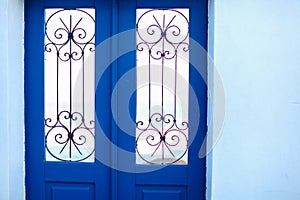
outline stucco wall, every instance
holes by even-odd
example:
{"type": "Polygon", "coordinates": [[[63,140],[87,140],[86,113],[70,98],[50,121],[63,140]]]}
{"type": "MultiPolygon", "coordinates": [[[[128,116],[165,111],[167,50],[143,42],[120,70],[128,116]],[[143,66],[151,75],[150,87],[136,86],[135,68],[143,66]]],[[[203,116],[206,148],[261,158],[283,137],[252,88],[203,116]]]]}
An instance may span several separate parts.
{"type": "Polygon", "coordinates": [[[1,40],[0,45],[0,151],[1,155],[0,164],[0,200],[15,200],[24,199],[24,95],[23,72],[23,2],[20,0],[0,0],[0,36],[1,40]]]}
{"type": "Polygon", "coordinates": [[[247,0],[243,1],[233,0],[216,0],[209,3],[214,6],[214,10],[209,21],[214,24],[214,33],[210,34],[211,46],[210,51],[214,58],[215,63],[222,79],[226,97],[226,115],[222,135],[209,158],[208,167],[208,197],[214,200],[264,200],[268,199],[277,200],[300,200],[300,53],[300,1],[296,0],[247,0]]]}

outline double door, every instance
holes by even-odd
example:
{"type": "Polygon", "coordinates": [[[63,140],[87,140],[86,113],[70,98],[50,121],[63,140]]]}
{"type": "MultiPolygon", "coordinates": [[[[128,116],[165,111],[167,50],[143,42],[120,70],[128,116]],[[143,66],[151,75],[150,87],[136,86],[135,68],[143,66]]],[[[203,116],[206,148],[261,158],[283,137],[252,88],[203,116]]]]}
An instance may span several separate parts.
{"type": "Polygon", "coordinates": [[[206,158],[199,158],[199,151],[206,134],[206,119],[207,91],[206,80],[207,0],[174,0],[170,1],[124,0],[114,1],[102,0],[47,0],[41,1],[25,0],[25,86],[26,148],[26,199],[48,200],[68,199],[105,200],[114,199],[125,200],[142,199],[146,200],[183,199],[195,200],[205,199],[206,177],[206,158]]]}

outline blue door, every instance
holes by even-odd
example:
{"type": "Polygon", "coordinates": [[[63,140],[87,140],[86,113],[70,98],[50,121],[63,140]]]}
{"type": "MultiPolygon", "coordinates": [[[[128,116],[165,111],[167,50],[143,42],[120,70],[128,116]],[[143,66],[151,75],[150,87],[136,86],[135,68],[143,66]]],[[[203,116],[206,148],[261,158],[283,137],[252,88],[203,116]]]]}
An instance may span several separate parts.
{"type": "Polygon", "coordinates": [[[127,200],[146,200],[181,199],[196,200],[205,199],[206,179],[206,158],[199,158],[199,151],[206,135],[207,97],[207,89],[206,82],[207,66],[205,50],[207,45],[207,0],[181,0],[159,1],[137,0],[102,1],[98,0],[47,0],[41,1],[25,0],[25,90],[26,138],[26,199],[49,200],[67,199],[106,200],[112,199],[127,200]]]}

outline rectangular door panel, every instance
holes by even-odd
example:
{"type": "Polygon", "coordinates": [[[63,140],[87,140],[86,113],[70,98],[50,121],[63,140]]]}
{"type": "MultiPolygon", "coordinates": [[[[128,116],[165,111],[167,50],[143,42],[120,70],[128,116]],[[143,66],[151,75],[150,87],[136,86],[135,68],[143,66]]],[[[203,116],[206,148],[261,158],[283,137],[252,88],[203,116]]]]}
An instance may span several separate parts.
{"type": "Polygon", "coordinates": [[[47,183],[46,186],[46,200],[64,200],[68,199],[77,200],[84,200],[82,199],[89,200],[94,200],[95,198],[95,188],[93,184],[85,183],[79,184],[81,183],[75,183],[77,184],[71,183],[47,183]]]}
{"type": "Polygon", "coordinates": [[[137,199],[144,200],[164,200],[168,199],[177,200],[186,200],[187,193],[185,187],[166,187],[168,186],[158,187],[140,186],[138,187],[137,188],[137,199]]]}

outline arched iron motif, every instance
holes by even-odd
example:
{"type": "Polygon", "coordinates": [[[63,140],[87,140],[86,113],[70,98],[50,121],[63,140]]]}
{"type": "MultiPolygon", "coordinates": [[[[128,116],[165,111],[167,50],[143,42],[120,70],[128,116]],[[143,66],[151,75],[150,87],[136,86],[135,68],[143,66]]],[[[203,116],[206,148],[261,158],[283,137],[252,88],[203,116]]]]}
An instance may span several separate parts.
{"type": "Polygon", "coordinates": [[[136,148],[137,156],[146,163],[153,164],[165,164],[180,163],[180,160],[187,154],[188,148],[188,122],[186,121],[179,122],[177,118],[177,102],[178,72],[178,63],[179,51],[185,52],[189,52],[189,21],[187,17],[177,9],[160,10],[156,9],[151,9],[145,11],[137,20],[136,28],[137,44],[137,54],[144,51],[148,53],[148,81],[147,85],[149,94],[148,95],[148,112],[149,114],[148,121],[137,119],[136,126],[137,133],[136,138],[136,148]],[[166,88],[164,81],[164,74],[167,60],[174,60],[174,76],[174,90],[174,104],[173,113],[164,113],[164,91],[166,88]],[[152,112],[151,107],[151,87],[153,86],[151,82],[153,74],[151,74],[152,60],[157,61],[161,61],[161,97],[161,111],[157,112],[152,112]],[[140,151],[144,148],[149,148],[153,150],[151,155],[146,156],[140,151]],[[178,146],[185,147],[179,154],[175,152],[178,146]],[[182,25],[175,22],[177,18],[181,18],[182,25]],[[168,159],[166,156],[168,154],[168,159]]]}
{"type": "Polygon", "coordinates": [[[94,153],[94,144],[95,138],[94,134],[95,124],[94,120],[89,120],[85,119],[85,67],[84,63],[85,55],[95,51],[95,30],[86,29],[85,24],[88,23],[94,26],[95,20],[93,16],[84,9],[74,9],[70,10],[64,9],[58,9],[46,19],[45,26],[45,54],[53,53],[56,57],[56,70],[57,75],[56,78],[56,118],[45,117],[45,126],[46,130],[45,137],[45,145],[48,153],[56,159],[60,161],[83,161],[91,157],[94,153]],[[82,109],[80,112],[72,108],[72,101],[75,97],[72,90],[75,90],[72,87],[73,82],[72,77],[72,68],[74,67],[74,63],[79,64],[82,75],[82,109]],[[60,77],[64,77],[69,76],[68,80],[70,80],[68,84],[63,87],[69,87],[69,110],[60,110],[60,104],[59,91],[63,88],[60,88],[60,77]],[[69,74],[59,74],[59,67],[69,67],[69,74]],[[62,66],[62,62],[67,64],[62,66]]]}

